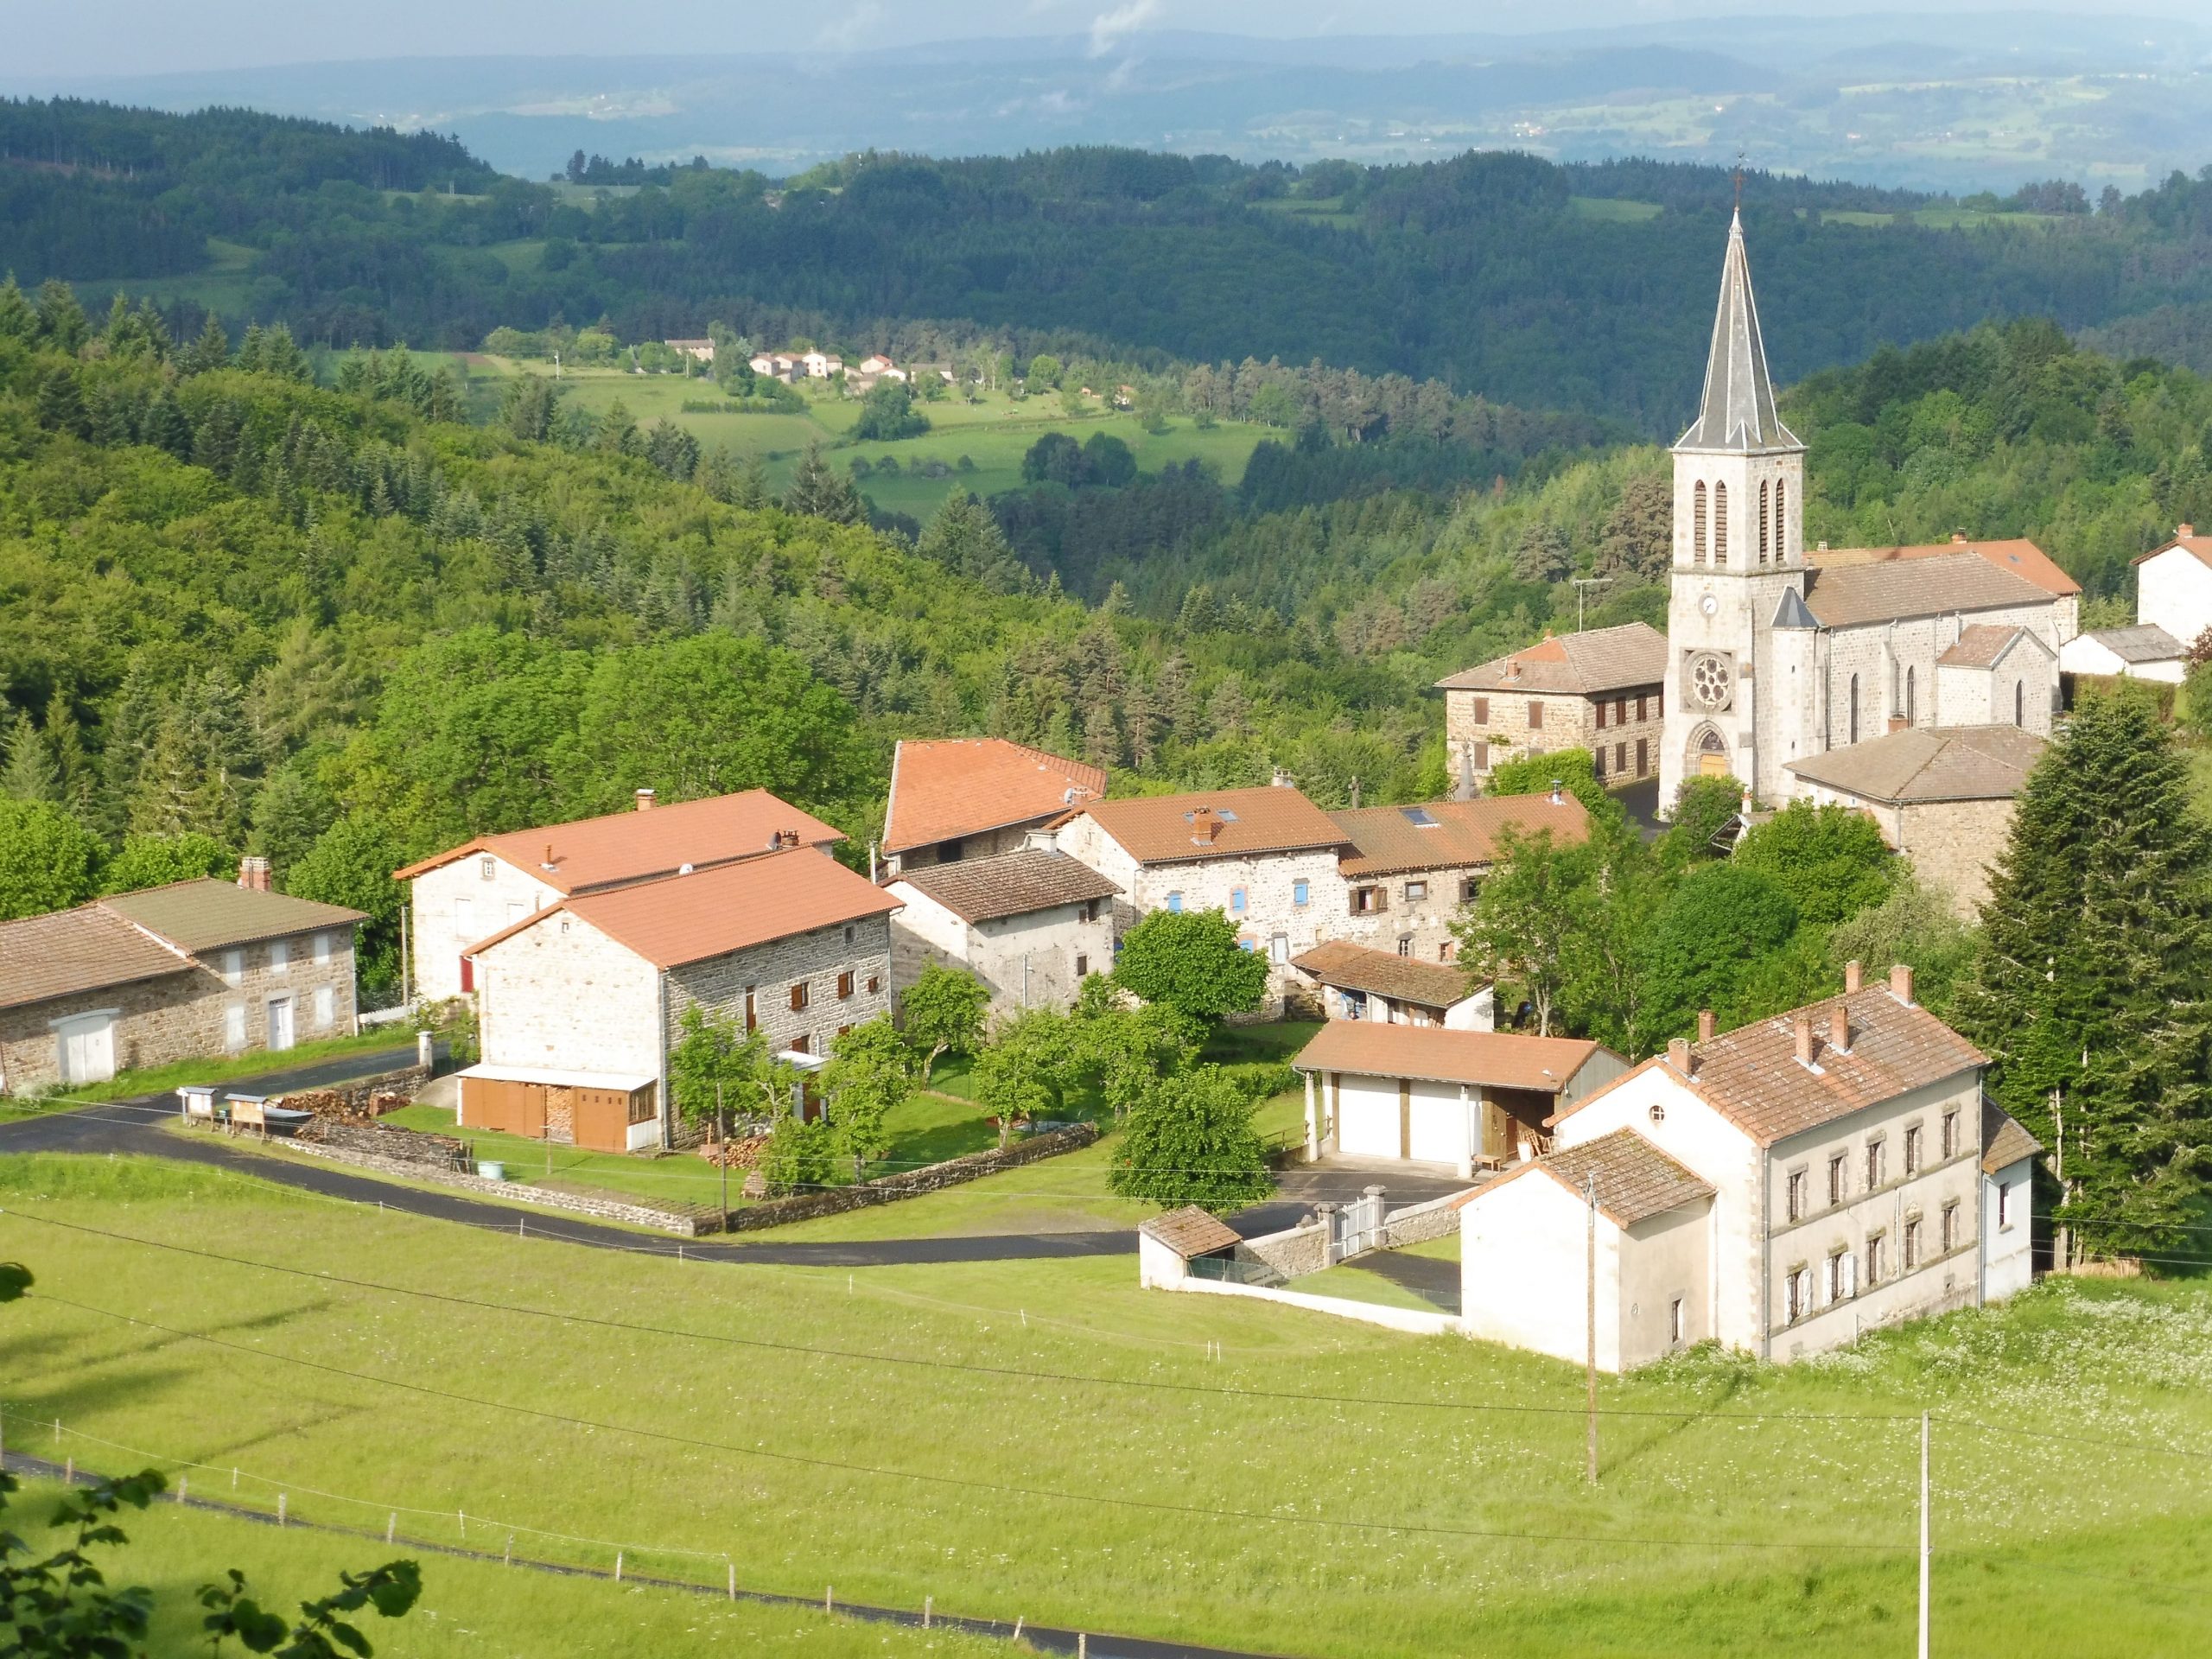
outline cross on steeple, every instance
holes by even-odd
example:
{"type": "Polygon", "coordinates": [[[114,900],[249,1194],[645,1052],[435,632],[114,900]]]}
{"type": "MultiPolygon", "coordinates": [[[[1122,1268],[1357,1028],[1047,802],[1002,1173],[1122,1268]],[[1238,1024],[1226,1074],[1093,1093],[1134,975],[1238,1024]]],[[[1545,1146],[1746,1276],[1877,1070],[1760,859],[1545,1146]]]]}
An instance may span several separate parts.
{"type": "Polygon", "coordinates": [[[1737,214],[1740,215],[1742,188],[1744,179],[1744,170],[1745,149],[1739,145],[1737,159],[1737,163],[1732,175],[1734,188],[1734,208],[1737,214]]]}

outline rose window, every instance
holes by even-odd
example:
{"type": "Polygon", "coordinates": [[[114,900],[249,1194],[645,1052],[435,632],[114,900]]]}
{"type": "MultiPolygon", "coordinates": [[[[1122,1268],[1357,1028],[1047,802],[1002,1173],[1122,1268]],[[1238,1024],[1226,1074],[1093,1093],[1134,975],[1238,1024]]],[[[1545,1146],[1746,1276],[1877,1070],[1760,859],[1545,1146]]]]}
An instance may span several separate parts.
{"type": "Polygon", "coordinates": [[[1710,709],[1725,709],[1729,702],[1732,675],[1728,664],[1715,653],[1703,653],[1694,658],[1690,666],[1691,694],[1700,706],[1710,709]]]}

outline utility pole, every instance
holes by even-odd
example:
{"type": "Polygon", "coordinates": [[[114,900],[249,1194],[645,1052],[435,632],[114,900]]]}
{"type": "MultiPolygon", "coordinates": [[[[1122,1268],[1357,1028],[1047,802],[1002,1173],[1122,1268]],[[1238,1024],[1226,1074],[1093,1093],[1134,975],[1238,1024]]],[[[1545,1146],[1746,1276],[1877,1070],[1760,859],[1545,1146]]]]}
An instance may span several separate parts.
{"type": "Polygon", "coordinates": [[[1586,1173],[1584,1189],[1587,1211],[1586,1243],[1586,1470],[1587,1483],[1594,1488],[1598,1484],[1597,1348],[1597,1204],[1594,1171],[1586,1173]]]}
{"type": "MultiPolygon", "coordinates": [[[[2062,1090],[2055,1087],[2050,1093],[2054,1123],[2054,1175],[2060,1188],[2060,1202],[2063,1207],[2068,1198],[2063,1171],[2064,1155],[2064,1138],[2062,1090]]],[[[2070,1272],[2071,1229],[2063,1224],[2056,1228],[2054,1235],[2053,1269],[2063,1275],[2070,1272]]]]}
{"type": "Polygon", "coordinates": [[[1929,1465],[1929,1416],[1923,1411],[1921,1426],[1918,1630],[1917,1652],[1920,1659],[1929,1659],[1929,1593],[1930,1580],[1929,1465]]]}
{"type": "Polygon", "coordinates": [[[1577,591],[1578,613],[1577,632],[1583,631],[1586,588],[1592,586],[1608,584],[1614,579],[1609,576],[1573,579],[1577,591]]]}

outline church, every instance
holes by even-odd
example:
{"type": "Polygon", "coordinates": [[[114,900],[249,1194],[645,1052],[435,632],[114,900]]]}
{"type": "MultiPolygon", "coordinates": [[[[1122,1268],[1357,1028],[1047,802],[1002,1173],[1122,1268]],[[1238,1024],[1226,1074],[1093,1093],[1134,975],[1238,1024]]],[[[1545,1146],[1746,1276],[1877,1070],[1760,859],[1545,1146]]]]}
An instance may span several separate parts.
{"type": "Polygon", "coordinates": [[[2031,542],[2014,540],[1844,550],[1803,546],[1804,443],[1780,420],[1763,344],[1739,214],[1731,226],[1703,393],[1696,420],[1674,447],[1673,550],[1658,767],[1661,810],[1669,810],[1686,777],[1732,775],[1769,804],[1818,792],[1798,768],[1836,752],[1916,728],[2005,728],[2047,737],[2059,703],[2059,649],[2078,632],[2080,588],[2031,542]]]}

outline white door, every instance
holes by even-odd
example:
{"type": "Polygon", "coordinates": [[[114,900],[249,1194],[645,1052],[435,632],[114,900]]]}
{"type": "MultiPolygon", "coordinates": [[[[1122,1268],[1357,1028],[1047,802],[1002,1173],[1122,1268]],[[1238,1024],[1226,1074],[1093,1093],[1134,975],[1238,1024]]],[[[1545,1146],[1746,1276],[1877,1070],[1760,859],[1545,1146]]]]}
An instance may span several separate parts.
{"type": "Polygon", "coordinates": [[[1457,1165],[1466,1154],[1469,1105],[1460,1099],[1458,1085],[1416,1081],[1413,1085],[1410,1132],[1410,1157],[1414,1160],[1457,1165]]]}
{"type": "Polygon", "coordinates": [[[54,1026],[63,1083],[72,1085],[109,1080],[115,1073],[112,1015],[103,1012],[60,1021],[54,1026]]]}
{"type": "Polygon", "coordinates": [[[1401,1156],[1398,1088],[1396,1079],[1346,1076],[1343,1082],[1339,1105],[1338,1149],[1344,1155],[1395,1158],[1401,1156]]]}
{"type": "Polygon", "coordinates": [[[294,1000],[289,996],[270,1000],[267,1005],[268,1027],[267,1047],[272,1050],[288,1050],[295,1045],[294,1000]]]}

